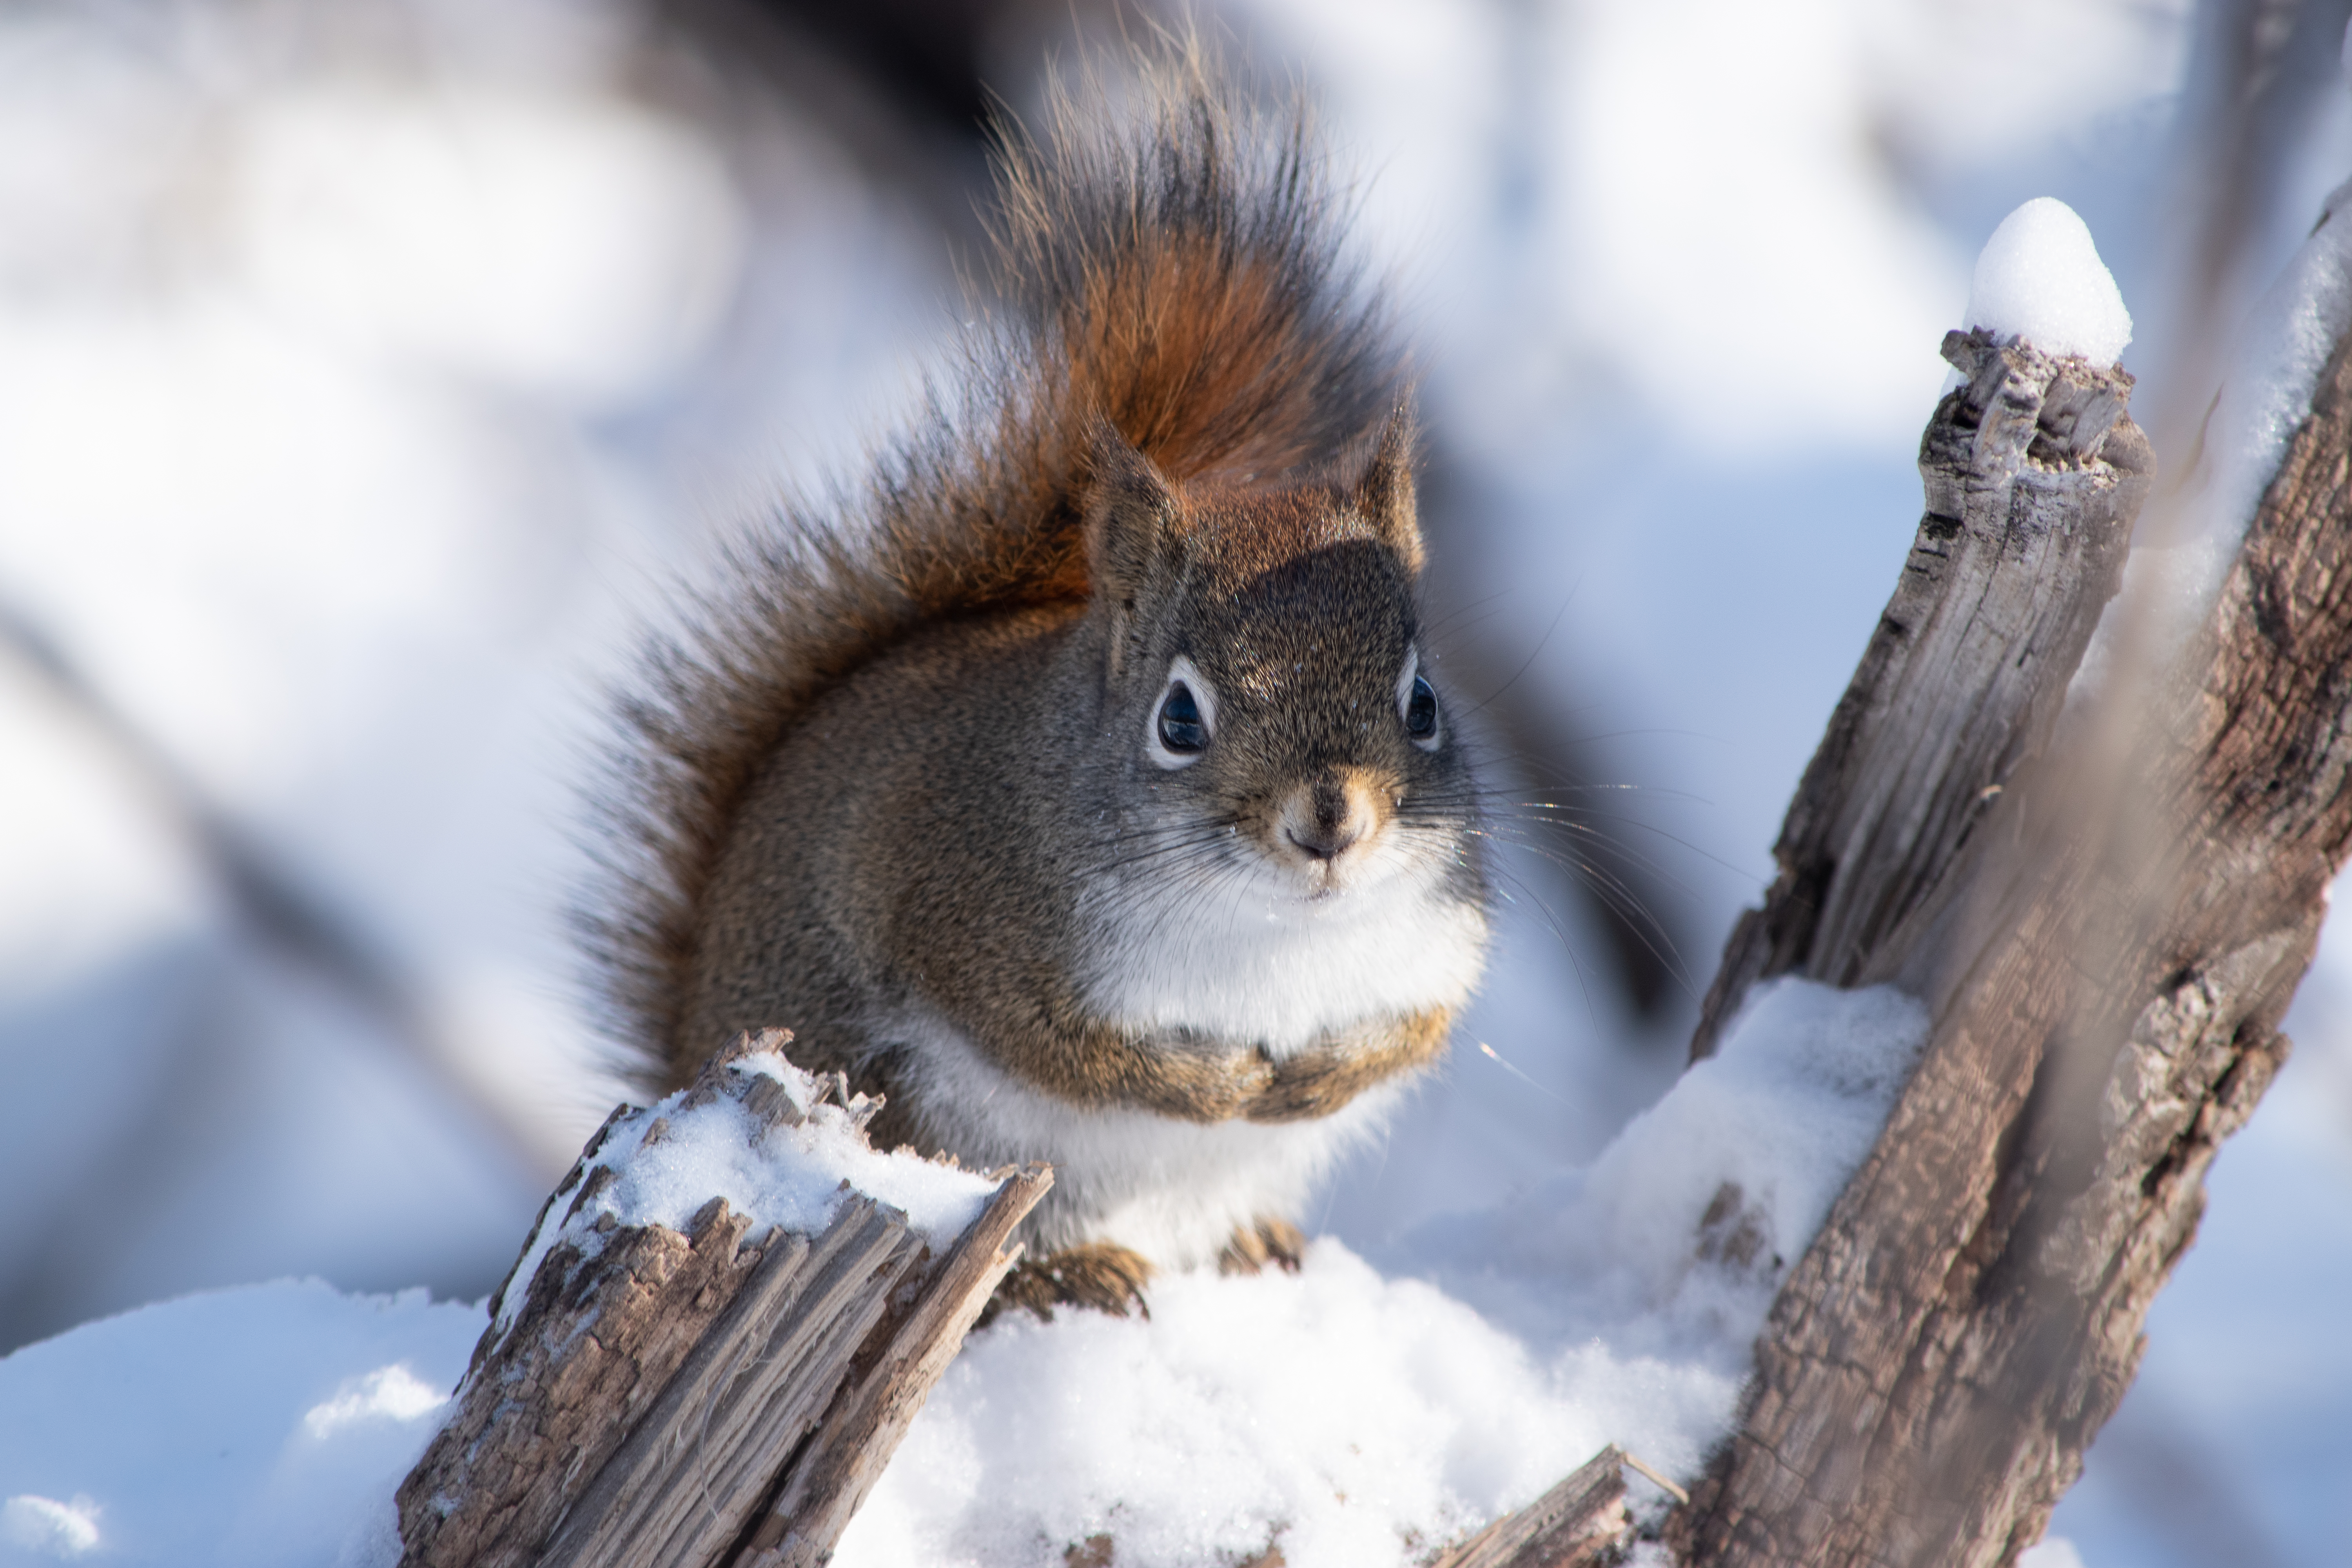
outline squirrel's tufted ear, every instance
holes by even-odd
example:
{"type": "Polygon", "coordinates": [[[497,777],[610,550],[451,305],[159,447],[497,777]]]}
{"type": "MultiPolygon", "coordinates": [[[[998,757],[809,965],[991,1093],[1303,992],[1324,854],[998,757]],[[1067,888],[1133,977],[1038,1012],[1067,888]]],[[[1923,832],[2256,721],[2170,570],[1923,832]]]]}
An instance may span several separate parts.
{"type": "Polygon", "coordinates": [[[1426,557],[1417,519],[1417,500],[1412,462],[1419,432],[1412,405],[1401,399],[1389,418],[1363,475],[1357,480],[1350,498],[1357,510],[1373,527],[1379,538],[1395,551],[1412,575],[1418,577],[1426,557]]]}
{"type": "Polygon", "coordinates": [[[1165,557],[1175,511],[1175,500],[1169,484],[1150,459],[1130,444],[1108,420],[1101,420],[1093,430],[1090,483],[1085,507],[1086,546],[1095,596],[1118,609],[1130,611],[1152,588],[1165,557]]]}

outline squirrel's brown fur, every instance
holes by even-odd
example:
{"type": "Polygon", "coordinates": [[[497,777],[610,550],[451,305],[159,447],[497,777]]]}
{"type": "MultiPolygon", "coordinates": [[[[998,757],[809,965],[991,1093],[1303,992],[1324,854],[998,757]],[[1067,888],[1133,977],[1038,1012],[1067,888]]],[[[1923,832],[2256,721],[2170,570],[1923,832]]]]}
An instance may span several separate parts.
{"type": "Polygon", "coordinates": [[[883,455],[864,487],[823,510],[789,507],[766,531],[729,552],[726,590],[698,601],[688,630],[650,651],[643,689],[622,704],[630,742],[603,801],[597,840],[606,875],[579,922],[624,1040],[664,1088],[690,1077],[707,1043],[678,1038],[704,894],[753,775],[818,695],[905,638],[943,620],[1084,601],[1089,589],[1082,516],[1097,418],[1106,419],[1171,481],[1272,476],[1339,459],[1378,430],[1398,399],[1400,360],[1381,311],[1337,254],[1335,197],[1316,161],[1303,99],[1274,115],[1238,105],[1196,45],[1151,59],[1146,119],[1113,129],[1056,93],[1043,147],[1012,127],[1001,130],[990,307],[950,384],[930,385],[920,424],[883,455]]]}
{"type": "Polygon", "coordinates": [[[613,885],[587,928],[612,999],[652,1085],[674,1088],[740,1028],[792,1027],[795,1060],[889,1099],[875,1132],[981,1163],[1050,1158],[1057,1182],[1021,1234],[1045,1252],[1020,1287],[1039,1300],[1124,1300],[1159,1263],[1295,1261],[1297,1235],[1277,1214],[1435,1058],[1484,959],[1486,886],[1468,763],[1441,713],[1418,638],[1412,419],[1386,322],[1350,268],[1301,107],[1262,116],[1221,89],[1198,49],[1171,48],[1150,62],[1140,115],[1122,124],[1102,98],[1057,97],[1044,145],[1004,136],[992,303],[917,426],[828,510],[795,510],[730,559],[731,587],[696,609],[693,632],[656,649],[610,817],[613,885]]]}

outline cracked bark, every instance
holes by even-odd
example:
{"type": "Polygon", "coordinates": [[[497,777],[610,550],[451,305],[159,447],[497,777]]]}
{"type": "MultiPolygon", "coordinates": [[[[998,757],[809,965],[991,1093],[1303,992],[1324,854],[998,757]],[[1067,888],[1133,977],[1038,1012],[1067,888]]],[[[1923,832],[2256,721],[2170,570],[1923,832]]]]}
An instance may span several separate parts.
{"type": "MultiPolygon", "coordinates": [[[[1840,886],[1859,861],[1838,859],[1808,885],[1801,858],[1727,953],[1756,975],[1795,969],[1844,984],[1892,980],[1927,999],[1936,1022],[1927,1053],[1875,1146],[1775,1300],[1737,1431],[1667,1537],[1689,1564],[2005,1564],[2034,1540],[2136,1372],[2147,1309],[2196,1230],[2205,1172],[2220,1142],[2244,1122],[2289,1048],[2276,1024],[2312,954],[2329,883],[2352,841],[2346,709],[2352,697],[2352,368],[2340,343],[2201,633],[2145,688],[2122,684],[2061,727],[2054,755],[2038,719],[1975,826],[1919,854],[1939,831],[1932,810],[1888,852],[1867,834],[1819,829],[1888,815],[1842,770],[1840,720],[1864,733],[1884,710],[1840,714],[1790,816],[1783,847],[1864,842],[1896,891],[1840,886]]],[[[2072,660],[2053,658],[2028,715],[2062,694],[2072,660]]],[[[1708,1016],[1718,1028],[1744,984],[1735,974],[1708,1016]]],[[[1983,743],[1954,755],[2005,755],[1983,743]]]]}
{"type": "Polygon", "coordinates": [[[2147,491],[2153,463],[2144,437],[2126,415],[2131,378],[2018,343],[1996,346],[1986,333],[1948,334],[1943,353],[1969,380],[1941,401],[1923,437],[1919,458],[1927,505],[1900,578],[1793,799],[1774,852],[1780,872],[1761,908],[1745,912],[1733,931],[1693,1038],[1692,1059],[1710,1055],[1738,1002],[1755,982],[1790,972],[1840,986],[1854,984],[1889,944],[1912,939],[1904,927],[1942,882],[1956,853],[2023,766],[2045,748],[2071,677],[2119,579],[2134,519],[2147,491]]]}
{"type": "Polygon", "coordinates": [[[1940,405],[1921,446],[1927,506],[1905,572],[1790,806],[1766,901],[1736,926],[1692,1046],[1704,1058],[1756,981],[1790,972],[1839,986],[1894,983],[1924,999],[1934,1021],[1928,1044],[1877,1142],[1777,1295],[1734,1433],[1664,1536],[1683,1564],[2006,1564],[2034,1541],[2137,1368],[2146,1310],[2194,1234],[2212,1153],[2250,1115],[2289,1048],[2276,1026],[2315,947],[2328,886],[2352,842],[2352,364],[2339,343],[2203,626],[2175,653],[2122,616],[2104,692],[2068,710],[2067,689],[2120,572],[2124,544],[2151,475],[2147,443],[2125,416],[2127,377],[1955,333],[1945,351],[1969,380],[1940,405]]]}

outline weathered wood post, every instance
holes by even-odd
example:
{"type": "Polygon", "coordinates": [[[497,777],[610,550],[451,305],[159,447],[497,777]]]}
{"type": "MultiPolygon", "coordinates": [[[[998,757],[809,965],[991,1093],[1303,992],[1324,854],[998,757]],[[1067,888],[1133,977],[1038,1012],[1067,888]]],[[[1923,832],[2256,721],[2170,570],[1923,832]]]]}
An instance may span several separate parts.
{"type": "Polygon", "coordinates": [[[2311,959],[2330,882],[2351,847],[2352,550],[2352,362],[2340,341],[2200,631],[2137,682],[2126,658],[2053,754],[2009,782],[1927,896],[1874,934],[1848,972],[1857,984],[1890,978],[1927,1000],[1936,1021],[1928,1047],[1881,1138],[1775,1300],[1738,1431],[1672,1533],[1690,1563],[2005,1563],[2034,1541],[2137,1370],[2146,1310],[2195,1231],[2205,1172],[2219,1143],[2248,1117],[2288,1049],[2276,1026],[2311,959]]]}
{"type": "Polygon", "coordinates": [[[779,1053],[791,1036],[773,1030],[721,1051],[677,1105],[616,1110],[550,1200],[501,1291],[446,1426],[398,1491],[400,1523],[407,1568],[536,1563],[577,1568],[761,1568],[823,1563],[1018,1251],[1006,1237],[1052,1183],[1050,1169],[1034,1165],[982,1176],[866,1149],[863,1130],[880,1102],[790,1068],[779,1053]],[[742,1144],[694,1157],[684,1173],[751,1184],[761,1203],[825,1215],[807,1228],[756,1220],[714,1192],[679,1226],[625,1215],[633,1169],[688,1145],[742,1144]],[[858,1186],[861,1179],[926,1200],[929,1225],[858,1186]]]}
{"type": "MultiPolygon", "coordinates": [[[[1692,1046],[1704,1058],[1756,981],[1791,972],[1839,986],[1895,983],[1928,1003],[1932,1037],[1882,1136],[1775,1298],[1735,1432],[1665,1535],[1684,1564],[2001,1564],[2035,1540],[2136,1370],[2147,1308],[2193,1234],[2212,1152],[2248,1116],[2288,1049],[2276,1024],[2311,957],[2329,884],[2352,843],[2352,359],[2339,342],[2201,631],[2146,658],[2130,616],[2117,618],[2105,688],[2069,705],[2071,685],[2118,574],[2153,466],[2120,372],[1956,332],[1945,352],[1969,380],[1938,406],[1920,454],[1928,502],[1903,575],[1790,808],[1767,900],[1736,925],[1692,1046]]],[[[1521,1567],[1606,1562],[1622,1535],[1563,1552],[1538,1544],[1496,1561],[1521,1567]]]]}

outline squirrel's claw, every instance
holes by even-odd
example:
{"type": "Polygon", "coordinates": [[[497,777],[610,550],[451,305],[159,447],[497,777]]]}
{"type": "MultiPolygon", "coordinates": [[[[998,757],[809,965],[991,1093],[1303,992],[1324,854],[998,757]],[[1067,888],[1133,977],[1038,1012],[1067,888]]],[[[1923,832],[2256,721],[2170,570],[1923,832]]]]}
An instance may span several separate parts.
{"type": "Polygon", "coordinates": [[[1298,1271],[1307,1240],[1296,1226],[1279,1218],[1259,1217],[1249,1226],[1237,1227],[1218,1258],[1221,1274],[1258,1274],[1270,1261],[1286,1272],[1298,1271]]]}
{"type": "Polygon", "coordinates": [[[1150,1313],[1142,1289],[1154,1272],[1152,1265],[1139,1254],[1113,1243],[1088,1243],[1057,1251],[1036,1260],[1023,1259],[1003,1279],[974,1327],[984,1327],[1008,1308],[1026,1309],[1043,1321],[1051,1321],[1055,1306],[1076,1306],[1125,1318],[1131,1309],[1148,1321],[1150,1313]]]}
{"type": "MultiPolygon", "coordinates": [[[[1155,1272],[1152,1264],[1132,1250],[1109,1243],[1087,1243],[1021,1262],[1004,1276],[974,1326],[983,1328],[1009,1309],[1025,1310],[1043,1321],[1052,1321],[1055,1307],[1079,1307],[1122,1317],[1133,1312],[1148,1320],[1150,1315],[1143,1289],[1155,1272]]],[[[1289,1273],[1299,1268],[1307,1240],[1295,1226],[1278,1218],[1263,1217],[1237,1228],[1218,1258],[1221,1274],[1256,1274],[1271,1264],[1289,1273]]]]}

